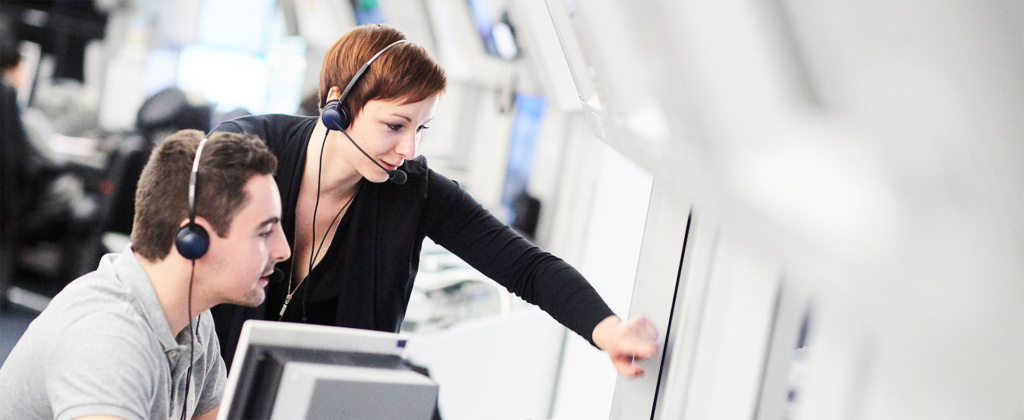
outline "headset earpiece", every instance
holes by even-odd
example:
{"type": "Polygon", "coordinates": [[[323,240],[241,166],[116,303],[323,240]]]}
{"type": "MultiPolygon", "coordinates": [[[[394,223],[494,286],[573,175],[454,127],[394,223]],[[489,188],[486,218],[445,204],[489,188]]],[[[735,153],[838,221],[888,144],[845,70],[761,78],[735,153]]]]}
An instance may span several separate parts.
{"type": "Polygon", "coordinates": [[[382,49],[375,54],[364,64],[358,69],[340,95],[339,99],[328,101],[325,105],[321,117],[321,121],[329,130],[342,131],[346,130],[351,122],[352,115],[343,103],[348,94],[355,84],[375,60],[386,51],[396,45],[409,42],[410,41],[404,39],[393,42],[382,49]]]}
{"type": "Polygon", "coordinates": [[[176,248],[179,254],[188,259],[193,260],[199,259],[207,252],[209,245],[209,235],[203,227],[194,223],[190,223],[180,228],[176,236],[175,243],[176,248]]]}
{"type": "Polygon", "coordinates": [[[321,118],[322,123],[330,130],[341,131],[347,128],[350,122],[348,112],[339,100],[331,100],[326,103],[321,118]]]}
{"type": "Polygon", "coordinates": [[[175,239],[175,246],[179,254],[188,259],[193,261],[202,257],[207,252],[210,243],[208,234],[203,227],[195,223],[196,213],[195,200],[196,202],[196,187],[199,169],[199,164],[202,151],[208,139],[203,137],[198,146],[189,178],[188,195],[188,209],[189,223],[178,230],[175,239]]]}

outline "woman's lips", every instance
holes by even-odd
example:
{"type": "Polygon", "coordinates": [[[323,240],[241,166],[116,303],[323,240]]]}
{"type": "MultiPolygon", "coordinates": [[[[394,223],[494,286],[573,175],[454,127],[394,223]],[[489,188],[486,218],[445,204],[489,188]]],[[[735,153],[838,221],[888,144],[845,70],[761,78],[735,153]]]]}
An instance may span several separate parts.
{"type": "Polygon", "coordinates": [[[274,271],[272,270],[262,275],[258,280],[259,287],[260,286],[266,286],[269,282],[269,277],[273,275],[274,271]]]}

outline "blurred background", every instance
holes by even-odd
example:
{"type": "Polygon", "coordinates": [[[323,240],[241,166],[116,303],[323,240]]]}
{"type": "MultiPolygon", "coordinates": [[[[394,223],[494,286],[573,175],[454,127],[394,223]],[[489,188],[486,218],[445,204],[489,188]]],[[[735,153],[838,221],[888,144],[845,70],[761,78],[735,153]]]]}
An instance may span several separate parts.
{"type": "Polygon", "coordinates": [[[247,114],[278,113],[317,115],[315,99],[321,58],[335,40],[356,25],[386,21],[432,53],[447,71],[450,85],[419,148],[434,169],[456,180],[489,210],[534,242],[578,267],[621,317],[646,315],[661,331],[662,354],[642,363],[647,373],[642,379],[620,380],[605,355],[436,245],[426,244],[403,332],[410,334],[409,359],[428,368],[440,386],[440,411],[443,418],[1024,419],[1024,187],[1024,2],[1017,0],[679,2],[671,0],[633,2],[565,0],[1,0],[0,21],[3,76],[0,142],[0,362],[30,322],[69,281],[95,268],[101,254],[122,249],[131,230],[135,183],[154,144],[177,129],[208,130],[222,121],[247,114]]]}

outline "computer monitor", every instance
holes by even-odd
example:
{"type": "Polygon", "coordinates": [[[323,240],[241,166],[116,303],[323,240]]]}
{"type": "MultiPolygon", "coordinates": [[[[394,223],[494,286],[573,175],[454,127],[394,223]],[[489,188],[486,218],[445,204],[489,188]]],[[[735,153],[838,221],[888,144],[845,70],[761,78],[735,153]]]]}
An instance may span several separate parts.
{"type": "Polygon", "coordinates": [[[431,419],[437,402],[438,385],[429,378],[413,370],[410,364],[402,357],[407,339],[399,334],[335,327],[291,323],[249,320],[243,326],[218,419],[298,419],[303,418],[370,419],[431,419]]]}
{"type": "MultiPolygon", "coordinates": [[[[535,147],[546,108],[546,99],[542,96],[520,93],[516,95],[515,112],[510,140],[505,182],[502,193],[502,205],[505,211],[505,222],[518,228],[527,218],[531,220],[535,232],[539,202],[523,205],[524,199],[528,201],[532,198],[526,194],[533,169],[535,147]],[[534,214],[528,214],[531,207],[536,207],[534,214]]],[[[534,232],[523,232],[532,237],[534,232]]]]}
{"type": "Polygon", "coordinates": [[[520,55],[520,49],[511,23],[509,19],[507,11],[501,11],[496,15],[491,8],[493,2],[482,0],[467,0],[471,14],[486,53],[492,56],[511,61],[516,60],[520,55]]]}

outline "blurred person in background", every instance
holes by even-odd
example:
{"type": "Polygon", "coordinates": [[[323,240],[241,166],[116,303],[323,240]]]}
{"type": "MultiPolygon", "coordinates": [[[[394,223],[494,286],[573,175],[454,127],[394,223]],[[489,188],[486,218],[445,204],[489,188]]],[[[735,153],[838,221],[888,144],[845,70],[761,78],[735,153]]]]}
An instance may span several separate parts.
{"type": "Polygon", "coordinates": [[[11,42],[8,38],[0,42],[0,66],[3,70],[3,81],[8,84],[16,88],[22,85],[22,56],[15,43],[11,42]]]}
{"type": "Polygon", "coordinates": [[[21,193],[27,179],[26,166],[18,164],[28,154],[24,148],[27,142],[24,127],[21,121],[21,110],[17,102],[17,87],[20,83],[22,57],[5,21],[0,19],[0,65],[4,74],[0,80],[0,307],[4,304],[7,289],[13,281],[16,237],[16,224],[22,206],[21,193]]]}

